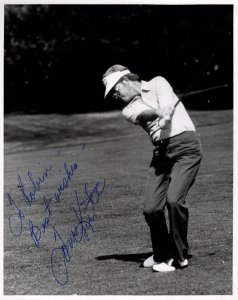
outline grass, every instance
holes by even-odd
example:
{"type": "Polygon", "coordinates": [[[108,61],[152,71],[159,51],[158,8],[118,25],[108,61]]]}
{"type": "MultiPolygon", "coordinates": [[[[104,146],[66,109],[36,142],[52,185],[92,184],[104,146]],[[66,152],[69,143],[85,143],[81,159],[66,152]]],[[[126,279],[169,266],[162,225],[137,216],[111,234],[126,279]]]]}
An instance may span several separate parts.
{"type": "Polygon", "coordinates": [[[196,181],[187,198],[190,213],[189,230],[189,239],[193,254],[189,268],[168,274],[153,273],[150,269],[140,268],[142,260],[151,254],[149,231],[142,215],[142,203],[148,167],[153,149],[147,136],[139,127],[131,125],[124,120],[119,112],[96,114],[72,115],[5,115],[5,172],[4,239],[4,294],[9,295],[70,295],[74,294],[83,295],[232,295],[232,221],[233,157],[232,152],[233,140],[232,132],[233,110],[225,111],[191,111],[190,114],[195,124],[203,146],[204,154],[200,171],[196,181]],[[50,225],[40,239],[40,248],[35,247],[31,238],[28,225],[29,219],[34,220],[34,224],[40,225],[45,216],[42,194],[51,197],[62,177],[64,161],[69,164],[77,162],[78,168],[67,190],[63,194],[61,204],[52,205],[51,225],[56,226],[64,238],[68,237],[75,220],[73,209],[75,205],[74,189],[83,194],[82,184],[87,182],[91,188],[98,182],[106,180],[105,189],[95,210],[94,233],[89,233],[89,241],[81,242],[72,249],[70,263],[68,263],[69,280],[67,285],[63,287],[57,284],[52,276],[50,260],[51,249],[54,245],[50,225]],[[17,175],[21,174],[26,190],[30,191],[32,187],[27,177],[28,169],[37,178],[50,163],[55,168],[37,195],[37,200],[31,208],[27,208],[17,187],[17,175]],[[6,195],[8,191],[25,213],[21,237],[15,237],[10,233],[8,220],[9,216],[15,210],[9,205],[6,195]]]}

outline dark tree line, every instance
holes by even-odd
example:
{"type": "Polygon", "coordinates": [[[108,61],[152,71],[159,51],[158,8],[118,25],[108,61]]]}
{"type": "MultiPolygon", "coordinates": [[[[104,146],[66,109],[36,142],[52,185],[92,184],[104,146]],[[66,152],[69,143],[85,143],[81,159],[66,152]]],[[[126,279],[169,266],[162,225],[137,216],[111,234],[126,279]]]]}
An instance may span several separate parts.
{"type": "Polygon", "coordinates": [[[4,70],[4,84],[5,112],[18,111],[28,113],[42,113],[59,112],[64,113],[108,110],[118,108],[119,103],[105,102],[103,98],[104,90],[101,78],[104,71],[113,64],[117,63],[126,65],[135,73],[139,74],[142,79],[148,80],[155,76],[160,75],[166,77],[171,83],[177,93],[181,93],[192,83],[191,90],[201,89],[224,84],[228,84],[229,88],[221,89],[186,100],[187,104],[195,108],[232,108],[233,62],[233,5],[74,5],[5,5],[4,70]]]}

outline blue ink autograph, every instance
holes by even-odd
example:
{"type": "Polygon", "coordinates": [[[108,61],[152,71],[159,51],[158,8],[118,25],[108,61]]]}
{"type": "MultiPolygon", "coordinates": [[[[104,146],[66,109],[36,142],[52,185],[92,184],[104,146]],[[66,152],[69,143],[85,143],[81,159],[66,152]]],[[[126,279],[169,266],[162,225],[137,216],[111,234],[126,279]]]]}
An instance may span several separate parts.
{"type": "MultiPolygon", "coordinates": [[[[36,193],[41,190],[41,185],[44,183],[53,167],[49,166],[44,170],[42,174],[39,178],[35,180],[32,174],[29,170],[27,173],[29,179],[34,189],[27,195],[23,184],[20,175],[18,175],[18,187],[19,187],[21,191],[21,195],[22,195],[25,202],[28,207],[31,207],[32,203],[35,199],[36,193]]],[[[20,208],[18,206],[13,198],[10,194],[11,193],[7,193],[8,201],[10,205],[11,206],[15,208],[17,212],[14,213],[9,216],[9,226],[10,230],[14,236],[20,236],[22,233],[22,223],[24,219],[25,221],[25,215],[24,211],[20,208]]]]}
{"type": "MultiPolygon", "coordinates": [[[[23,184],[22,178],[18,174],[18,186],[20,190],[22,198],[29,210],[35,200],[39,199],[37,193],[41,191],[41,195],[44,205],[44,216],[40,225],[33,223],[35,222],[28,217],[28,227],[31,239],[36,247],[39,248],[43,237],[48,227],[53,233],[53,241],[55,246],[51,251],[51,267],[54,278],[59,285],[67,285],[69,276],[67,264],[70,262],[71,252],[72,249],[83,240],[89,241],[89,237],[88,230],[94,233],[93,223],[95,219],[95,207],[98,203],[105,187],[105,178],[103,183],[97,182],[95,186],[91,189],[88,187],[88,183],[84,183],[84,197],[79,196],[78,190],[74,190],[76,206],[73,210],[75,221],[68,237],[63,238],[55,226],[50,222],[53,215],[53,203],[59,204],[61,202],[63,194],[69,187],[70,182],[73,178],[78,167],[77,162],[69,166],[64,161],[64,168],[65,174],[60,183],[57,185],[56,190],[51,198],[43,194],[41,188],[48,178],[52,174],[53,166],[48,166],[36,180],[30,171],[27,172],[28,178],[32,187],[31,191],[26,191],[26,188],[23,184]],[[59,268],[59,261],[61,266],[59,268]]],[[[12,234],[16,237],[21,236],[23,229],[23,223],[27,218],[26,214],[11,195],[7,192],[7,199],[14,212],[11,213],[9,217],[9,228],[12,234]]],[[[83,144],[83,151],[85,147],[85,144],[83,144]]],[[[59,151],[57,156],[59,156],[61,151],[59,151]]]]}
{"type": "Polygon", "coordinates": [[[94,233],[93,223],[95,216],[95,207],[98,203],[103,192],[105,187],[105,178],[102,185],[98,182],[90,193],[88,190],[87,183],[85,185],[85,194],[86,198],[81,201],[76,190],[75,189],[75,194],[77,205],[77,209],[73,208],[76,218],[76,222],[73,226],[70,234],[68,238],[67,237],[65,242],[54,225],[53,227],[54,241],[60,241],[61,245],[52,249],[51,256],[51,266],[54,278],[61,285],[66,285],[68,282],[68,270],[67,265],[70,261],[70,250],[72,249],[84,239],[89,242],[89,236],[87,232],[89,229],[94,233]],[[89,208],[91,206],[91,211],[87,215],[85,219],[83,218],[82,214],[86,212],[89,208]],[[63,265],[63,271],[59,266],[58,262],[57,257],[61,257],[61,265],[63,265]]]}
{"type": "Polygon", "coordinates": [[[16,205],[15,201],[9,193],[7,193],[8,200],[10,205],[14,207],[17,211],[17,212],[10,215],[9,218],[9,226],[11,233],[15,236],[20,236],[22,233],[22,222],[25,218],[25,215],[22,209],[21,209],[16,205]]]}
{"type": "Polygon", "coordinates": [[[66,163],[64,163],[64,168],[67,176],[63,178],[62,182],[57,189],[57,192],[55,194],[55,199],[58,204],[61,200],[60,198],[63,192],[68,188],[70,180],[71,180],[73,176],[75,171],[77,168],[77,163],[73,163],[75,164],[71,165],[70,170],[68,168],[66,163]]]}
{"type": "Polygon", "coordinates": [[[33,176],[29,170],[28,173],[27,173],[31,183],[32,183],[34,190],[29,193],[29,196],[25,191],[23,183],[22,185],[22,180],[20,176],[19,174],[18,176],[18,183],[19,183],[18,187],[20,188],[22,196],[25,201],[27,206],[30,207],[31,207],[32,203],[35,199],[36,193],[41,190],[41,186],[45,180],[48,176],[50,171],[52,170],[52,166],[49,166],[49,167],[45,169],[42,175],[36,181],[33,177],[33,176]]]}
{"type": "MultiPolygon", "coordinates": [[[[36,194],[41,190],[41,186],[48,177],[49,173],[53,168],[52,166],[47,167],[41,175],[36,181],[33,177],[32,173],[29,170],[27,173],[30,181],[34,189],[30,193],[26,192],[20,175],[18,175],[18,187],[20,188],[21,194],[27,206],[27,207],[31,207],[34,200],[36,200],[36,194]]],[[[20,236],[22,233],[22,224],[25,219],[25,214],[23,210],[19,208],[12,196],[8,192],[7,194],[8,201],[11,206],[15,208],[16,212],[9,216],[9,226],[11,233],[15,236],[20,236]]],[[[55,196],[56,202],[60,203],[60,197],[65,190],[69,187],[69,183],[72,179],[75,171],[77,168],[77,163],[73,163],[69,168],[65,162],[64,167],[66,174],[63,178],[62,182],[57,189],[55,196]]],[[[45,213],[48,213],[48,215],[45,219],[42,225],[43,234],[44,233],[52,215],[52,210],[50,204],[53,198],[47,198],[44,194],[43,199],[45,206],[45,213]]],[[[31,236],[36,246],[39,246],[39,242],[41,237],[41,230],[38,226],[34,225],[30,219],[29,222],[29,227],[31,236]]]]}
{"type": "Polygon", "coordinates": [[[50,222],[50,219],[52,215],[52,209],[50,205],[52,199],[47,199],[45,195],[44,194],[43,201],[44,199],[45,209],[45,213],[49,214],[44,218],[43,224],[42,222],[41,227],[41,228],[33,224],[32,220],[29,220],[29,228],[31,237],[35,245],[35,246],[39,247],[40,246],[41,234],[46,232],[46,229],[50,222]]]}

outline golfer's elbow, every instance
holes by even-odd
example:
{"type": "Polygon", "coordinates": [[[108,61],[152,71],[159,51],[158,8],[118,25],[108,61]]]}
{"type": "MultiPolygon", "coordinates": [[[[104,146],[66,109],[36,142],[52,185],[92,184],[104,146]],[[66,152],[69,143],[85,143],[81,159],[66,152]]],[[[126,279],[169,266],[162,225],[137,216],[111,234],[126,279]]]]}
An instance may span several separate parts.
{"type": "Polygon", "coordinates": [[[140,124],[145,124],[147,121],[144,115],[143,114],[139,114],[136,119],[136,122],[140,124]]]}
{"type": "Polygon", "coordinates": [[[150,109],[152,110],[147,110],[142,112],[138,115],[136,119],[139,124],[144,124],[149,121],[152,121],[158,117],[158,116],[155,111],[155,110],[150,109]]]}

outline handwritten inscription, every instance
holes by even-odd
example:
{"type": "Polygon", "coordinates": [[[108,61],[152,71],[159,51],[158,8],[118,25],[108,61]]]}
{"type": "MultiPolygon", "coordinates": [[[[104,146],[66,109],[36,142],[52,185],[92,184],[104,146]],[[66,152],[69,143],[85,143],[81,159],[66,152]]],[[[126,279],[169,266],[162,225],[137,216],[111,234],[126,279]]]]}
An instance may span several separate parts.
{"type": "Polygon", "coordinates": [[[15,201],[9,193],[7,193],[8,200],[10,205],[15,209],[15,213],[12,213],[9,217],[9,226],[11,233],[15,236],[20,236],[22,233],[22,223],[25,218],[25,215],[22,209],[19,208],[15,202],[15,201]]]}
{"type": "Polygon", "coordinates": [[[28,172],[28,176],[33,187],[33,191],[32,191],[29,193],[25,192],[24,186],[20,175],[18,175],[18,183],[19,183],[18,187],[20,188],[22,196],[25,201],[26,205],[30,207],[35,199],[36,195],[37,192],[40,191],[42,185],[46,178],[48,178],[49,173],[52,169],[52,166],[49,166],[49,167],[45,169],[42,175],[36,180],[33,177],[33,176],[29,170],[28,172]]]}
{"type": "Polygon", "coordinates": [[[58,203],[60,202],[62,193],[67,189],[76,169],[77,169],[77,163],[72,164],[69,171],[68,167],[66,163],[64,163],[64,168],[67,176],[63,177],[62,184],[61,182],[58,188],[57,187],[57,192],[55,194],[55,199],[58,203]]]}
{"type": "Polygon", "coordinates": [[[29,220],[29,228],[31,237],[35,245],[35,246],[39,247],[41,238],[43,233],[47,232],[46,231],[47,226],[49,225],[52,214],[52,209],[50,205],[52,199],[51,198],[47,199],[45,195],[43,198],[45,206],[45,211],[46,215],[41,225],[40,226],[34,225],[32,220],[29,220]]]}
{"type": "Polygon", "coordinates": [[[67,265],[70,261],[70,250],[72,249],[84,239],[89,241],[89,236],[87,230],[94,232],[93,226],[93,222],[95,218],[95,207],[98,203],[105,186],[105,179],[103,184],[97,183],[94,187],[91,192],[88,191],[87,184],[85,184],[85,194],[86,194],[84,199],[80,199],[76,190],[75,189],[76,208],[73,209],[75,214],[75,222],[72,228],[69,236],[64,239],[54,225],[53,228],[54,238],[55,242],[60,241],[61,245],[52,249],[51,256],[51,265],[53,274],[56,280],[59,284],[64,285],[68,282],[68,272],[67,265]],[[61,262],[63,266],[63,270],[57,268],[59,262],[56,258],[61,257],[61,262]],[[87,212],[85,217],[83,217],[83,213],[87,212]],[[91,208],[90,212],[87,211],[91,208]]]}
{"type": "MultiPolygon", "coordinates": [[[[69,277],[68,270],[68,265],[74,247],[84,240],[89,241],[89,232],[94,233],[93,223],[96,215],[95,208],[99,201],[105,187],[105,178],[101,183],[98,181],[90,187],[88,183],[83,183],[83,191],[79,190],[73,189],[72,199],[74,204],[72,211],[72,215],[73,224],[70,228],[68,236],[63,236],[57,227],[52,221],[54,213],[54,205],[60,205],[63,195],[69,187],[76,173],[78,166],[76,162],[70,165],[64,162],[63,167],[64,173],[50,196],[43,193],[42,185],[47,185],[47,180],[53,177],[54,166],[50,165],[44,169],[40,176],[35,177],[31,171],[27,171],[27,177],[28,181],[25,183],[19,174],[17,178],[18,184],[20,191],[21,198],[16,201],[10,193],[7,193],[7,200],[12,210],[9,219],[9,229],[13,236],[20,237],[23,231],[23,224],[29,231],[30,237],[34,245],[38,248],[40,248],[42,240],[47,231],[52,232],[53,246],[50,252],[51,269],[56,282],[61,285],[67,285],[69,277]],[[40,222],[33,219],[30,215],[26,213],[26,209],[29,211],[34,203],[43,203],[43,210],[44,216],[40,222]],[[25,208],[19,205],[20,200],[27,207],[25,208]]],[[[57,156],[59,157],[61,150],[57,156]]]]}

